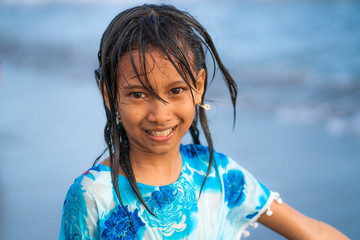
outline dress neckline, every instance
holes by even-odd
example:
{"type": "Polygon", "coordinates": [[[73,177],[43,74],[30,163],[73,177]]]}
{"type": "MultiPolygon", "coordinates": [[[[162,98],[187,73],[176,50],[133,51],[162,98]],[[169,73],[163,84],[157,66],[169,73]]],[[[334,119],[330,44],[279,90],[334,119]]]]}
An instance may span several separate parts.
{"type": "MultiPolygon", "coordinates": [[[[156,186],[157,185],[150,185],[139,182],[137,182],[138,187],[141,188],[157,188],[161,187],[172,186],[178,182],[180,182],[179,181],[183,175],[185,163],[184,159],[186,159],[186,158],[183,153],[182,148],[183,147],[181,143],[181,145],[179,150],[180,152],[182,161],[181,170],[179,176],[176,181],[173,182],[169,184],[156,186]]],[[[124,183],[122,184],[127,184],[131,187],[127,177],[120,174],[118,174],[119,178],[119,184],[124,183]]],[[[100,171],[107,171],[110,175],[111,168],[105,164],[99,163],[98,165],[100,169],[100,171]]]]}

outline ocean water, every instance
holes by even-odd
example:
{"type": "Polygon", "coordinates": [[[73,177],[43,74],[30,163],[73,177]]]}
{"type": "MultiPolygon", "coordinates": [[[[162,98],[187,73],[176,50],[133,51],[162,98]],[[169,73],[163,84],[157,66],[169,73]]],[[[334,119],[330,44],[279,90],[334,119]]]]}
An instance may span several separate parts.
{"type": "MultiPolygon", "coordinates": [[[[353,239],[360,238],[358,214],[360,210],[357,200],[360,196],[360,31],[360,1],[300,1],[268,0],[264,1],[173,1],[167,2],[189,11],[209,30],[223,59],[239,85],[239,99],[237,109],[236,129],[232,130],[232,113],[225,87],[220,78],[216,78],[209,90],[207,98],[212,107],[208,117],[217,151],[229,154],[270,188],[281,193],[285,201],[307,215],[327,222],[343,231],[353,239]]],[[[74,178],[90,167],[93,161],[105,147],[102,135],[104,120],[101,100],[93,76],[93,70],[97,67],[96,56],[101,35],[112,18],[120,11],[134,4],[126,1],[106,1],[101,4],[95,1],[7,1],[0,2],[0,239],[56,239],[59,232],[62,204],[67,190],[74,178]]],[[[250,239],[283,239],[276,234],[264,228],[251,231],[250,239]]],[[[190,139],[186,135],[184,142],[190,139]]]]}

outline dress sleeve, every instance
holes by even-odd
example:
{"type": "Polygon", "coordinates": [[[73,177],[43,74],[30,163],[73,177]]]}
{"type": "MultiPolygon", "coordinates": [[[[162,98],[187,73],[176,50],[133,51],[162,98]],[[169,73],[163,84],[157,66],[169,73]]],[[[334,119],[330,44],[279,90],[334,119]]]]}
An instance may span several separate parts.
{"type": "Polygon", "coordinates": [[[232,225],[237,227],[239,231],[237,236],[246,235],[249,233],[245,229],[250,225],[256,226],[255,222],[263,212],[271,213],[270,208],[272,201],[278,197],[277,193],[271,191],[261,183],[250,173],[230,158],[228,158],[228,164],[226,164],[225,171],[223,175],[224,188],[225,192],[225,201],[228,211],[227,218],[232,225]]]}
{"type": "Polygon", "coordinates": [[[82,176],[81,178],[76,179],[74,183],[70,188],[67,193],[66,198],[64,202],[62,214],[62,219],[59,240],[91,239],[98,239],[98,213],[95,201],[91,192],[91,191],[84,189],[82,183],[82,176]]]}

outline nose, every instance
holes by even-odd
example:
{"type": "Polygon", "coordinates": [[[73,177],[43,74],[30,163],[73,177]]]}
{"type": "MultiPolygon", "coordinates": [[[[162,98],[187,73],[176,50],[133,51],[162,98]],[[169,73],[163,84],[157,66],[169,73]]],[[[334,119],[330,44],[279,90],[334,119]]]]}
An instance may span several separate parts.
{"type": "Polygon", "coordinates": [[[167,122],[171,120],[172,116],[171,107],[169,103],[164,103],[157,99],[156,100],[154,99],[149,105],[148,113],[147,118],[148,121],[153,122],[158,124],[162,124],[167,122]]]}

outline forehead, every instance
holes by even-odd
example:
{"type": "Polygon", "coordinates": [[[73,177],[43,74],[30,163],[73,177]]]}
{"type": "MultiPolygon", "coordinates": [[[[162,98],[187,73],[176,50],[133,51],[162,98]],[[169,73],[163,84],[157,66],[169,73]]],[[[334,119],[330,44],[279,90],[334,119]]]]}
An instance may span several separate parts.
{"type": "Polygon", "coordinates": [[[146,51],[144,55],[137,50],[133,50],[124,54],[121,58],[118,68],[118,83],[120,86],[138,85],[140,82],[150,87],[154,87],[154,85],[165,84],[166,82],[173,81],[183,80],[183,79],[169,59],[166,59],[164,55],[158,50],[152,49],[153,50],[146,51]]]}

